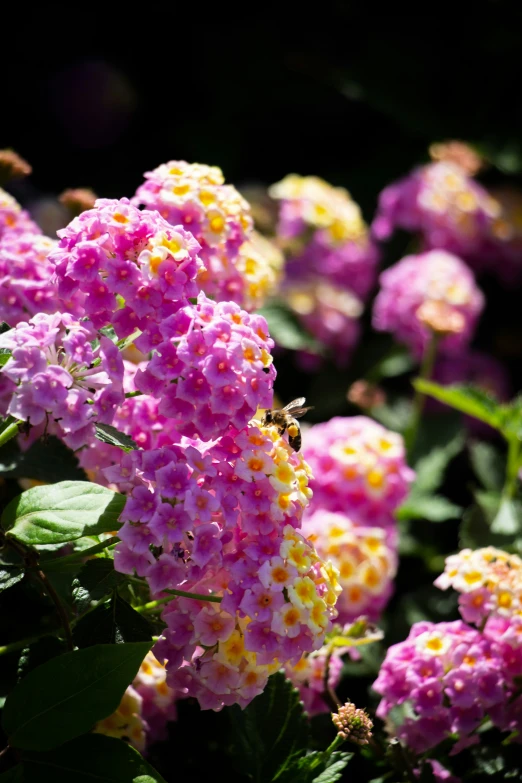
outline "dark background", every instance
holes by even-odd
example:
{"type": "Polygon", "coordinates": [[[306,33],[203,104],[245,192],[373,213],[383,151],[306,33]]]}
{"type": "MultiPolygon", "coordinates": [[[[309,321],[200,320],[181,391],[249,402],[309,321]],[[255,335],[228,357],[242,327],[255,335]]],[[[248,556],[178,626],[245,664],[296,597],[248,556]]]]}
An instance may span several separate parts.
{"type": "MultiPolygon", "coordinates": [[[[12,146],[33,165],[33,177],[8,189],[27,206],[44,197],[54,197],[67,187],[92,187],[100,197],[131,197],[146,171],[172,158],[221,166],[228,181],[238,185],[275,182],[288,173],[313,174],[347,188],[371,222],[380,189],[427,158],[427,147],[434,141],[456,138],[475,143],[493,162],[481,179],[487,184],[507,181],[522,187],[522,11],[513,4],[492,0],[468,5],[426,5],[414,15],[400,8],[381,14],[376,3],[323,3],[312,9],[296,5],[290,25],[282,27],[281,15],[291,7],[237,9],[249,22],[236,26],[231,8],[198,4],[182,9],[171,5],[51,6],[4,19],[0,147],[12,146]]],[[[172,745],[158,746],[151,756],[168,780],[207,775],[230,765],[223,753],[230,732],[226,715],[202,714],[190,703],[180,705],[182,720],[171,726],[172,745]]],[[[479,281],[488,298],[475,345],[502,360],[509,370],[514,391],[522,387],[520,290],[504,288],[484,277],[479,281]]],[[[391,611],[393,642],[407,635],[405,601],[417,599],[434,619],[447,619],[454,606],[429,607],[436,592],[430,587],[433,577],[418,560],[409,558],[400,570],[391,611]]],[[[291,362],[281,361],[278,393],[286,400],[309,391],[317,381],[299,373],[291,362]]],[[[344,397],[350,378],[326,366],[319,381],[324,397],[332,387],[340,387],[343,406],[329,414],[350,412],[344,397]]],[[[371,669],[365,677],[359,669],[344,685],[359,706],[364,706],[367,689],[375,676],[371,669]]],[[[469,468],[457,460],[448,489],[450,497],[469,479],[469,468]]],[[[430,533],[445,539],[445,553],[458,546],[453,522],[430,533]]],[[[397,261],[403,251],[394,243],[386,250],[385,263],[397,261]]],[[[366,351],[366,337],[358,352],[366,351]]]]}

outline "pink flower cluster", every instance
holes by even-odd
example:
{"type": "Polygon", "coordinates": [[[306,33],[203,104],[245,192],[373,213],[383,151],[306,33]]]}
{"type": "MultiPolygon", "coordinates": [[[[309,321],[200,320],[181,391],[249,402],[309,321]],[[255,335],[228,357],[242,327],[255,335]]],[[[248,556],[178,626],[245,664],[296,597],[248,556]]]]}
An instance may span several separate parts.
{"type": "Polygon", "coordinates": [[[301,700],[307,713],[310,717],[327,712],[332,708],[324,700],[325,685],[334,693],[340,681],[343,664],[342,655],[347,652],[344,648],[334,648],[333,652],[326,644],[321,649],[304,656],[294,665],[287,664],[285,668],[285,674],[299,690],[301,700]],[[328,672],[327,682],[325,684],[326,669],[328,665],[328,672]]]}
{"type": "Polygon", "coordinates": [[[269,191],[271,197],[281,202],[278,233],[282,240],[291,240],[289,247],[291,259],[287,265],[287,273],[290,280],[305,281],[310,277],[319,277],[335,286],[347,289],[361,299],[366,298],[375,281],[375,273],[379,258],[379,251],[370,238],[359,208],[345,189],[334,187],[318,177],[303,177],[292,174],[272,186],[269,191]]]}
{"type": "Polygon", "coordinates": [[[26,211],[22,209],[16,200],[9,194],[0,188],[0,240],[8,234],[21,234],[26,233],[41,234],[40,228],[31,219],[26,211]]]}
{"type": "Polygon", "coordinates": [[[94,732],[125,740],[141,752],[146,752],[147,746],[154,742],[166,739],[166,730],[167,722],[176,719],[176,693],[166,684],[166,668],[160,664],[152,653],[148,653],[140,668],[132,685],[128,687],[117,710],[111,715],[95,724],[94,732]]]}
{"type": "Polygon", "coordinates": [[[156,450],[125,454],[119,466],[106,470],[108,481],[135,483],[123,513],[124,524],[115,556],[115,568],[125,573],[136,572],[147,579],[153,595],[172,588],[222,599],[219,604],[187,598],[172,600],[162,614],[167,626],[164,639],[157,644],[157,653],[167,659],[168,683],[178,691],[196,697],[203,708],[219,709],[226,704],[246,704],[263,689],[269,674],[289,661],[298,662],[303,652],[320,648],[330,624],[339,590],[336,568],[324,562],[297,529],[310,495],[307,464],[273,428],[261,428],[253,423],[239,432],[232,427],[218,442],[204,443],[183,438],[180,444],[156,450]]]}
{"type": "Polygon", "coordinates": [[[417,168],[408,176],[385,188],[380,196],[378,210],[372,226],[372,233],[379,240],[387,239],[397,227],[421,235],[424,249],[438,248],[446,250],[472,262],[482,256],[484,239],[491,233],[494,221],[500,215],[500,205],[485,189],[474,180],[456,162],[440,161],[417,168]]]}
{"type": "Polygon", "coordinates": [[[319,509],[304,517],[303,532],[314,545],[320,557],[331,560],[339,572],[339,580],[342,590],[336,606],[338,613],[338,622],[345,623],[352,622],[361,615],[365,615],[371,622],[377,620],[389,599],[393,588],[393,579],[397,570],[397,554],[393,539],[381,528],[357,525],[346,515],[319,509]]]}
{"type": "Polygon", "coordinates": [[[15,328],[0,336],[0,347],[12,351],[11,355],[3,368],[1,413],[32,424],[47,426],[47,432],[55,432],[73,449],[79,448],[92,437],[92,422],[112,423],[115,408],[123,401],[123,363],[117,347],[108,337],[100,336],[98,347],[94,348],[91,342],[93,332],[72,316],[64,313],[47,314],[39,313],[28,322],[22,322],[15,328]]]}
{"type": "Polygon", "coordinates": [[[462,351],[472,339],[477,321],[484,307],[484,296],[476,284],[472,273],[459,258],[443,250],[433,250],[424,254],[407,256],[380,275],[381,288],[374,304],[373,325],[376,330],[391,332],[400,342],[407,344],[416,356],[422,356],[430,337],[431,331],[422,316],[422,307],[429,303],[443,307],[452,321],[458,320],[457,328],[452,327],[453,333],[443,338],[439,347],[440,351],[454,353],[462,351]]]}
{"type": "Polygon", "coordinates": [[[146,181],[137,190],[133,203],[158,211],[172,226],[181,225],[195,237],[201,247],[200,254],[205,268],[199,271],[198,283],[205,292],[219,301],[233,301],[244,306],[248,305],[248,283],[241,267],[240,248],[252,235],[253,226],[249,205],[232,185],[224,185],[224,176],[219,168],[196,163],[190,164],[184,161],[170,161],[145,174],[146,181]]]}
{"type": "Polygon", "coordinates": [[[47,256],[58,244],[40,233],[21,233],[14,231],[5,231],[0,241],[0,304],[1,318],[11,326],[15,326],[19,323],[41,312],[50,313],[62,308],[67,312],[74,310],[73,302],[64,302],[58,299],[56,288],[52,283],[53,266],[47,262],[47,256]]]}
{"type": "MultiPolygon", "coordinates": [[[[55,265],[59,297],[67,299],[79,291],[82,314],[88,315],[97,329],[112,323],[119,337],[125,337],[138,330],[147,331],[177,311],[180,302],[185,303],[189,298],[197,296],[199,289],[194,279],[202,266],[198,255],[199,245],[192,235],[179,226],[173,227],[156,212],[138,210],[126,199],[116,200],[98,199],[93,209],[84,212],[72,220],[66,228],[59,231],[60,241],[58,249],[49,255],[49,261],[55,265]]],[[[141,348],[149,351],[154,344],[143,337],[141,348]]]]}
{"type": "Polygon", "coordinates": [[[188,304],[159,324],[154,340],[156,351],[146,368],[138,371],[135,382],[138,389],[160,399],[159,413],[175,420],[178,432],[189,437],[198,436],[205,440],[220,437],[231,423],[238,429],[242,429],[255,413],[258,407],[266,408],[271,406],[275,372],[270,351],[273,346],[265,319],[261,316],[248,314],[233,303],[214,303],[201,292],[196,305],[188,304]]]}
{"type": "Polygon", "coordinates": [[[394,512],[407,495],[409,486],[414,478],[414,473],[407,465],[403,440],[401,436],[388,430],[370,418],[362,416],[349,417],[336,417],[327,422],[315,425],[307,431],[304,454],[311,467],[314,478],[311,483],[314,495],[309,510],[323,509],[348,515],[354,524],[372,527],[381,527],[391,531],[395,530],[394,512]]]}
{"type": "Polygon", "coordinates": [[[464,748],[479,741],[475,732],[486,715],[501,729],[515,728],[513,721],[517,719],[509,702],[514,689],[501,648],[475,629],[459,621],[435,624],[428,622],[415,623],[405,641],[390,647],[373,688],[383,696],[376,714],[385,721],[389,732],[398,736],[417,753],[424,753],[454,733],[460,737],[451,753],[457,753],[464,748]],[[402,705],[403,718],[400,722],[397,718],[399,705],[402,705]]]}

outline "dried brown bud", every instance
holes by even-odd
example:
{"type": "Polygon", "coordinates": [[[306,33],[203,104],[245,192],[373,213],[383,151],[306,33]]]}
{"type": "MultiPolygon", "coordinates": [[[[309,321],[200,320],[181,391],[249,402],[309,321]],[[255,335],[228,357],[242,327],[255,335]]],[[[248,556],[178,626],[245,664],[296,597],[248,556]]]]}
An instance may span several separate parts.
{"type": "Polygon", "coordinates": [[[11,149],[0,150],[0,181],[4,183],[12,179],[24,177],[30,175],[32,171],[31,165],[11,149]]]}
{"type": "Polygon", "coordinates": [[[382,406],[386,403],[386,395],[383,389],[374,384],[362,379],[354,382],[348,390],[347,395],[348,402],[351,402],[364,410],[382,406]]]}
{"type": "Polygon", "coordinates": [[[351,742],[358,745],[367,745],[372,735],[373,723],[365,711],[365,710],[356,708],[353,703],[349,702],[339,708],[337,713],[332,713],[332,720],[337,729],[338,735],[341,739],[351,742]]]}
{"type": "Polygon", "coordinates": [[[59,201],[71,211],[76,216],[87,210],[92,209],[97,198],[97,196],[92,190],[85,188],[80,188],[76,189],[66,189],[59,197],[59,201]]]}
{"type": "Polygon", "coordinates": [[[451,305],[446,302],[433,300],[427,300],[417,309],[416,314],[419,321],[434,332],[442,336],[453,334],[459,334],[465,329],[465,319],[463,315],[451,305]]]}
{"type": "Polygon", "coordinates": [[[453,163],[461,168],[467,174],[472,176],[479,172],[484,166],[484,161],[477,152],[465,143],[460,141],[453,140],[442,143],[434,143],[429,148],[429,153],[432,160],[453,163]]]}

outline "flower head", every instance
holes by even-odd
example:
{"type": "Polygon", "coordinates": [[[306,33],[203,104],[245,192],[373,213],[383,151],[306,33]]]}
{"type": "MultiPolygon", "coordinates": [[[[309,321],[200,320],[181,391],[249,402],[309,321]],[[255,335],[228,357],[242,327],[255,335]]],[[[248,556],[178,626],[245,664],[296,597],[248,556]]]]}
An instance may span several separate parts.
{"type": "Polygon", "coordinates": [[[364,745],[368,744],[372,734],[373,723],[367,714],[364,709],[358,709],[352,702],[347,702],[343,706],[339,707],[338,712],[332,714],[332,720],[338,732],[338,736],[346,741],[359,745],[364,745]]]}

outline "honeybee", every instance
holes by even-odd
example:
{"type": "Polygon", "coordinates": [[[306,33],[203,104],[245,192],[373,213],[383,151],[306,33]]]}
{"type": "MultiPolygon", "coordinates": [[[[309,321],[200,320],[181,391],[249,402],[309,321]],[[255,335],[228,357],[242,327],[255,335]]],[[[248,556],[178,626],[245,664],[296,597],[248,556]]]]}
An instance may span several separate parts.
{"type": "Polygon", "coordinates": [[[275,426],[281,436],[287,430],[289,438],[289,445],[297,452],[300,450],[302,442],[300,426],[296,419],[305,415],[313,406],[307,407],[303,407],[306,400],[303,396],[294,400],[281,409],[267,410],[264,414],[260,424],[263,426],[275,426]]]}

